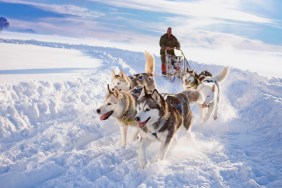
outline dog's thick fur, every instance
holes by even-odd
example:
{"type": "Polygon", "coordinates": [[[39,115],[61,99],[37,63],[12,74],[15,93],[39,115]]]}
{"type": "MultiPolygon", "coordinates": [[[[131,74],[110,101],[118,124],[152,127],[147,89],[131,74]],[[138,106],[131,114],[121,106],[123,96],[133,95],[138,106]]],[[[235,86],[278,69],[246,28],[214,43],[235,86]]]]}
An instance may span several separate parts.
{"type": "Polygon", "coordinates": [[[217,75],[212,77],[210,73],[209,72],[205,73],[205,70],[202,75],[202,76],[197,75],[193,73],[186,77],[183,84],[184,89],[196,88],[199,92],[202,92],[205,97],[205,99],[203,103],[199,103],[198,105],[200,110],[201,123],[203,123],[207,121],[210,117],[213,111],[214,113],[214,120],[217,120],[218,105],[220,98],[220,88],[219,83],[223,81],[227,76],[229,72],[229,67],[224,67],[222,71],[217,75]],[[193,85],[193,87],[189,86],[193,85]]]}
{"type": "Polygon", "coordinates": [[[173,139],[176,132],[182,124],[189,134],[191,129],[192,113],[190,109],[190,102],[195,102],[198,100],[203,100],[203,98],[198,91],[185,91],[181,93],[177,94],[173,96],[169,96],[166,100],[160,95],[156,89],[150,94],[147,91],[145,87],[144,87],[137,101],[137,109],[136,120],[139,124],[141,138],[139,148],[139,163],[142,168],[145,168],[147,164],[147,159],[146,150],[149,145],[152,141],[161,141],[160,151],[157,160],[161,160],[165,158],[171,143],[173,139]]]}
{"type": "Polygon", "coordinates": [[[212,74],[208,71],[207,70],[203,71],[199,74],[196,73],[195,70],[187,70],[185,75],[182,78],[184,91],[186,89],[197,89],[198,86],[201,82],[203,80],[207,77],[212,77],[212,74]]]}
{"type": "MultiPolygon", "coordinates": [[[[97,109],[97,113],[101,115],[99,120],[106,120],[111,116],[115,118],[119,121],[121,134],[121,143],[122,147],[126,147],[127,141],[127,133],[128,127],[129,125],[136,126],[138,125],[136,121],[135,122],[136,109],[136,105],[135,100],[132,95],[127,92],[123,91],[119,91],[119,89],[115,87],[112,91],[108,86],[108,92],[105,98],[105,100],[102,106],[97,109]]],[[[134,138],[136,138],[138,132],[136,132],[134,136],[134,138]]]]}
{"type": "Polygon", "coordinates": [[[155,67],[155,63],[154,56],[148,52],[146,51],[144,52],[146,61],[145,66],[145,73],[141,73],[132,75],[133,76],[128,76],[121,70],[119,74],[116,75],[114,71],[112,71],[112,83],[113,87],[116,87],[122,91],[129,91],[134,89],[139,88],[147,87],[149,91],[153,91],[156,87],[155,80],[154,81],[155,67]]]}

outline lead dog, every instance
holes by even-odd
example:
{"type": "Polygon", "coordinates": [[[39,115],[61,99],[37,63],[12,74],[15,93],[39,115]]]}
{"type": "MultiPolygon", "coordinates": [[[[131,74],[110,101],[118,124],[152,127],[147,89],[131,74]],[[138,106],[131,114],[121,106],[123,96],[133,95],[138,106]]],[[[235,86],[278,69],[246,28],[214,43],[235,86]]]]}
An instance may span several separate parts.
{"type": "Polygon", "coordinates": [[[145,87],[144,87],[137,101],[137,108],[136,121],[139,123],[141,139],[138,151],[139,157],[139,165],[143,168],[145,168],[147,164],[147,157],[146,150],[150,143],[154,141],[160,141],[161,143],[160,149],[157,160],[161,160],[165,158],[170,146],[176,132],[182,124],[187,131],[190,136],[191,129],[192,113],[190,109],[190,102],[194,102],[200,99],[203,103],[203,98],[198,91],[185,91],[181,93],[177,94],[173,96],[169,96],[166,100],[162,97],[156,89],[150,94],[147,91],[145,87]]]}
{"type": "MultiPolygon", "coordinates": [[[[135,121],[136,109],[136,105],[135,100],[132,95],[127,92],[123,91],[119,91],[116,87],[112,90],[110,89],[108,84],[108,92],[105,98],[105,100],[102,106],[101,106],[96,110],[99,115],[100,113],[100,120],[106,120],[111,116],[117,119],[119,123],[120,127],[121,137],[121,143],[122,147],[126,147],[127,141],[127,134],[128,126],[132,126],[137,128],[137,122],[135,121]]],[[[134,137],[135,138],[137,138],[137,133],[139,132],[135,132],[134,137]]]]}

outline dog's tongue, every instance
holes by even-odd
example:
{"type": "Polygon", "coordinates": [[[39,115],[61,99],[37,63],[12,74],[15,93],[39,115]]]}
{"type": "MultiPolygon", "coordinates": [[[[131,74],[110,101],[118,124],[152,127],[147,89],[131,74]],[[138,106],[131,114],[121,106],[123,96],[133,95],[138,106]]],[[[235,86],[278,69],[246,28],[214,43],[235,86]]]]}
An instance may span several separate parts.
{"type": "Polygon", "coordinates": [[[103,114],[105,115],[100,116],[100,119],[101,121],[106,119],[107,118],[107,114],[103,114]]]}
{"type": "Polygon", "coordinates": [[[142,127],[146,124],[146,121],[142,122],[139,122],[139,127],[143,128],[142,127]]]}
{"type": "Polygon", "coordinates": [[[100,116],[100,120],[102,120],[100,121],[108,119],[109,117],[112,113],[112,111],[109,112],[100,116]]]}

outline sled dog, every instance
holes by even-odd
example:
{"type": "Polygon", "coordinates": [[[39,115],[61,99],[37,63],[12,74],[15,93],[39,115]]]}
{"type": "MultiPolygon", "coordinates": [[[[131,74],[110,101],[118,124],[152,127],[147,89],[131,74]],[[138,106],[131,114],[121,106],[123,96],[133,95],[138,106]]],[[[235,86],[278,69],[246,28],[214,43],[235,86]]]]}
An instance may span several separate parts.
{"type": "Polygon", "coordinates": [[[147,164],[147,159],[146,150],[152,141],[160,141],[161,143],[160,150],[158,155],[157,160],[161,160],[165,158],[170,146],[171,142],[174,138],[176,132],[182,124],[187,131],[189,137],[191,129],[192,113],[190,109],[190,102],[194,102],[201,99],[203,103],[203,100],[198,91],[185,91],[174,96],[170,96],[165,100],[159,92],[155,89],[152,93],[148,93],[146,88],[144,86],[137,101],[137,113],[135,119],[139,125],[141,138],[139,147],[138,151],[139,159],[139,165],[143,168],[145,168],[147,164]],[[194,95],[191,93],[195,92],[194,95]]]}
{"type": "Polygon", "coordinates": [[[187,70],[183,77],[182,76],[183,84],[183,88],[186,89],[196,89],[201,82],[203,80],[207,77],[212,77],[212,74],[206,70],[201,72],[199,75],[194,71],[196,70],[187,70]]]}
{"type": "Polygon", "coordinates": [[[214,120],[218,119],[217,118],[219,99],[220,101],[220,88],[219,83],[223,81],[227,76],[229,72],[229,67],[224,67],[222,71],[217,75],[212,77],[210,76],[204,76],[204,80],[203,78],[198,84],[197,89],[200,93],[201,91],[205,97],[205,101],[201,104],[201,103],[198,104],[200,111],[201,123],[203,123],[207,121],[210,117],[213,111],[214,113],[214,120]]]}
{"type": "MultiPolygon", "coordinates": [[[[122,147],[126,147],[127,137],[127,130],[129,125],[134,126],[135,126],[139,132],[139,130],[137,126],[137,122],[135,121],[136,109],[136,104],[135,100],[132,95],[127,92],[123,91],[120,91],[118,88],[110,89],[108,84],[108,92],[105,98],[103,105],[96,110],[97,112],[100,116],[100,120],[106,120],[111,116],[117,119],[120,125],[121,139],[121,143],[122,147]]],[[[137,138],[137,136],[138,132],[136,132],[133,138],[137,138]]]]}
{"type": "Polygon", "coordinates": [[[114,71],[112,71],[112,84],[115,88],[116,87],[122,91],[130,91],[134,94],[140,90],[139,95],[143,86],[147,87],[149,91],[153,91],[156,87],[155,81],[153,75],[154,77],[155,71],[155,65],[154,56],[148,52],[146,51],[144,52],[146,61],[145,68],[145,73],[133,74],[135,75],[128,76],[121,70],[119,74],[116,75],[114,71]]]}

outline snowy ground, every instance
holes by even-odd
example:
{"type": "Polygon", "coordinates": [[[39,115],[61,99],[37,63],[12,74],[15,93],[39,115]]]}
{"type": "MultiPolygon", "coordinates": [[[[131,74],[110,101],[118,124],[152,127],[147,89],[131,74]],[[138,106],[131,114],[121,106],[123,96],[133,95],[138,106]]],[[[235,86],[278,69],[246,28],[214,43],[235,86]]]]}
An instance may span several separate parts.
{"type": "MultiPolygon", "coordinates": [[[[186,187],[282,187],[282,78],[267,79],[256,74],[232,68],[228,77],[222,85],[222,98],[219,109],[219,119],[215,121],[211,120],[203,126],[199,125],[197,111],[193,106],[194,120],[192,131],[195,138],[195,143],[189,143],[186,139],[184,133],[180,131],[178,141],[170,151],[166,160],[156,163],[151,163],[144,171],[138,167],[136,150],[138,143],[131,141],[126,149],[119,147],[119,128],[117,122],[113,119],[101,122],[95,112],[97,107],[102,103],[106,90],[106,84],[110,82],[110,76],[111,70],[123,69],[127,74],[144,72],[145,57],[142,53],[109,48],[61,43],[0,39],[0,180],[1,188],[10,187],[186,187]]],[[[177,92],[182,90],[180,83],[171,84],[156,74],[157,86],[160,92],[177,92]]],[[[190,61],[192,67],[199,71],[207,69],[214,74],[218,74],[223,67],[212,65],[200,64],[190,61]]],[[[152,157],[157,152],[158,144],[151,146],[150,152],[152,157]]],[[[159,57],[155,57],[156,61],[156,73],[160,72],[160,64],[159,57]]]]}

